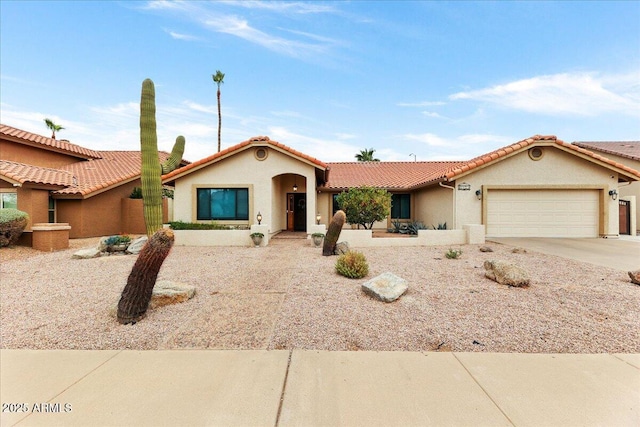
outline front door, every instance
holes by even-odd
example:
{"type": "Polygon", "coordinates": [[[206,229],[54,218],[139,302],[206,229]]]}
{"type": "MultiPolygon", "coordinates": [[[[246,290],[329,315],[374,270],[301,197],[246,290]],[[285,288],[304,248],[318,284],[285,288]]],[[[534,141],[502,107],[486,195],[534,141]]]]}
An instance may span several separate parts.
{"type": "Polygon", "coordinates": [[[624,235],[631,235],[630,212],[630,201],[619,200],[619,234],[624,235]]]}
{"type": "Polygon", "coordinates": [[[302,193],[287,193],[287,231],[306,231],[306,194],[302,193]]]}

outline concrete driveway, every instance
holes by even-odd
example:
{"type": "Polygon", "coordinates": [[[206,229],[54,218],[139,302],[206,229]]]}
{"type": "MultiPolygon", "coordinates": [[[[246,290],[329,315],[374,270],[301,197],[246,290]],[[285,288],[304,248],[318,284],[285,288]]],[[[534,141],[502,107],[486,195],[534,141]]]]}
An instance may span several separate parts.
{"type": "Polygon", "coordinates": [[[631,237],[627,236],[617,239],[591,238],[487,238],[487,241],[523,248],[529,250],[608,267],[624,271],[628,271],[640,269],[640,237],[631,237]]]}

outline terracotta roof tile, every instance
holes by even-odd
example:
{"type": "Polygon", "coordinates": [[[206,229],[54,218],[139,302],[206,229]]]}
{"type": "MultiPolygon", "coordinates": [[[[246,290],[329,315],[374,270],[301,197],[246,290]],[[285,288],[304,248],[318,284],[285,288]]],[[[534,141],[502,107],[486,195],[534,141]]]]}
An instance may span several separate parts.
{"type": "MultiPolygon", "coordinates": [[[[54,192],[54,194],[63,195],[89,196],[93,193],[136,179],[141,176],[141,153],[138,151],[100,151],[101,158],[87,161],[79,162],[64,166],[60,169],[67,171],[77,178],[77,185],[68,187],[54,192]]],[[[159,157],[161,162],[165,161],[171,154],[164,152],[159,152],[159,157]]]]}
{"type": "Polygon", "coordinates": [[[72,155],[84,159],[100,159],[100,153],[96,151],[92,150],[73,144],[66,140],[62,140],[54,139],[15,128],[6,125],[0,124],[0,135],[7,137],[12,137],[16,139],[54,151],[72,155]]]}
{"type": "Polygon", "coordinates": [[[612,154],[638,161],[640,161],[640,141],[583,141],[572,142],[572,144],[588,150],[602,152],[600,153],[612,154]]]}
{"type": "Polygon", "coordinates": [[[21,184],[29,183],[62,186],[64,187],[73,185],[73,174],[64,170],[34,166],[21,163],[8,161],[4,160],[0,160],[0,176],[21,184]]]}
{"type": "Polygon", "coordinates": [[[319,168],[326,169],[329,165],[315,158],[300,152],[279,142],[271,140],[268,136],[256,136],[237,144],[205,158],[201,159],[181,168],[177,169],[162,177],[165,182],[175,177],[198,169],[236,152],[241,150],[250,145],[270,145],[278,148],[310,162],[319,168]]]}
{"type": "Polygon", "coordinates": [[[575,145],[559,140],[554,136],[546,136],[536,135],[508,146],[504,147],[470,160],[459,165],[446,172],[444,176],[447,180],[453,180],[459,175],[474,169],[482,165],[497,161],[501,158],[513,153],[517,152],[537,143],[544,142],[549,144],[555,144],[593,158],[600,161],[629,173],[640,178],[640,172],[607,158],[575,145]]]}
{"type": "Polygon", "coordinates": [[[440,161],[426,162],[351,162],[329,163],[329,181],[321,188],[328,189],[343,189],[365,185],[395,190],[404,190],[414,188],[422,183],[431,181],[443,176],[445,172],[453,166],[461,164],[460,162],[440,161]]]}

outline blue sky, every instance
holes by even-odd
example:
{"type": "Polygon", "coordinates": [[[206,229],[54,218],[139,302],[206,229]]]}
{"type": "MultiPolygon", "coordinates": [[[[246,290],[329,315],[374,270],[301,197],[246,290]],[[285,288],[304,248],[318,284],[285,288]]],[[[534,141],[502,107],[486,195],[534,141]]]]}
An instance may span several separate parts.
{"type": "Polygon", "coordinates": [[[50,135],[43,121],[46,116],[65,127],[57,136],[86,147],[107,150],[139,150],[139,91],[145,77],[155,81],[159,148],[169,151],[177,134],[186,136],[185,158],[193,161],[217,152],[217,120],[216,87],[211,77],[218,69],[226,74],[222,89],[222,148],[262,134],[324,161],[353,161],[357,151],[373,147],[380,160],[437,160],[468,159],[536,134],[555,135],[566,141],[640,140],[640,1],[484,2],[413,2],[407,1],[291,2],[218,1],[214,2],[108,2],[0,1],[0,114],[2,123],[44,135],[50,135]]]}

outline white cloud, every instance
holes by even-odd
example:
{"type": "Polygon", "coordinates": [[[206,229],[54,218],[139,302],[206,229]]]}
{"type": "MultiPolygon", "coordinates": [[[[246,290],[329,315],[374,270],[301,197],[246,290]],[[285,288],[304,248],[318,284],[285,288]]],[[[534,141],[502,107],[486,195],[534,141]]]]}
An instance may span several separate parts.
{"type": "Polygon", "coordinates": [[[472,100],[491,103],[505,107],[537,114],[593,116],[604,113],[615,112],[625,114],[640,115],[640,103],[638,99],[638,73],[633,73],[635,80],[627,75],[615,76],[600,76],[595,73],[564,73],[560,74],[539,76],[482,89],[455,93],[450,96],[450,100],[472,100]]]}
{"type": "Polygon", "coordinates": [[[423,111],[421,114],[427,117],[442,119],[446,119],[447,118],[443,116],[438,113],[435,112],[423,111]]]}
{"type": "MultiPolygon", "coordinates": [[[[250,9],[262,9],[268,12],[317,13],[331,12],[333,8],[327,6],[302,3],[240,2],[176,2],[158,1],[148,3],[140,9],[162,12],[177,13],[184,15],[190,20],[212,31],[232,35],[281,54],[297,58],[306,58],[313,59],[316,55],[327,51],[335,42],[330,38],[305,32],[289,31],[289,33],[313,40],[312,42],[299,40],[278,36],[252,26],[246,18],[226,11],[231,8],[250,9]]],[[[177,36],[186,36],[176,33],[177,36]]]]}
{"type": "Polygon", "coordinates": [[[164,30],[173,38],[179,40],[187,41],[191,41],[198,40],[198,37],[190,35],[179,33],[172,31],[168,30],[164,30]]]}

